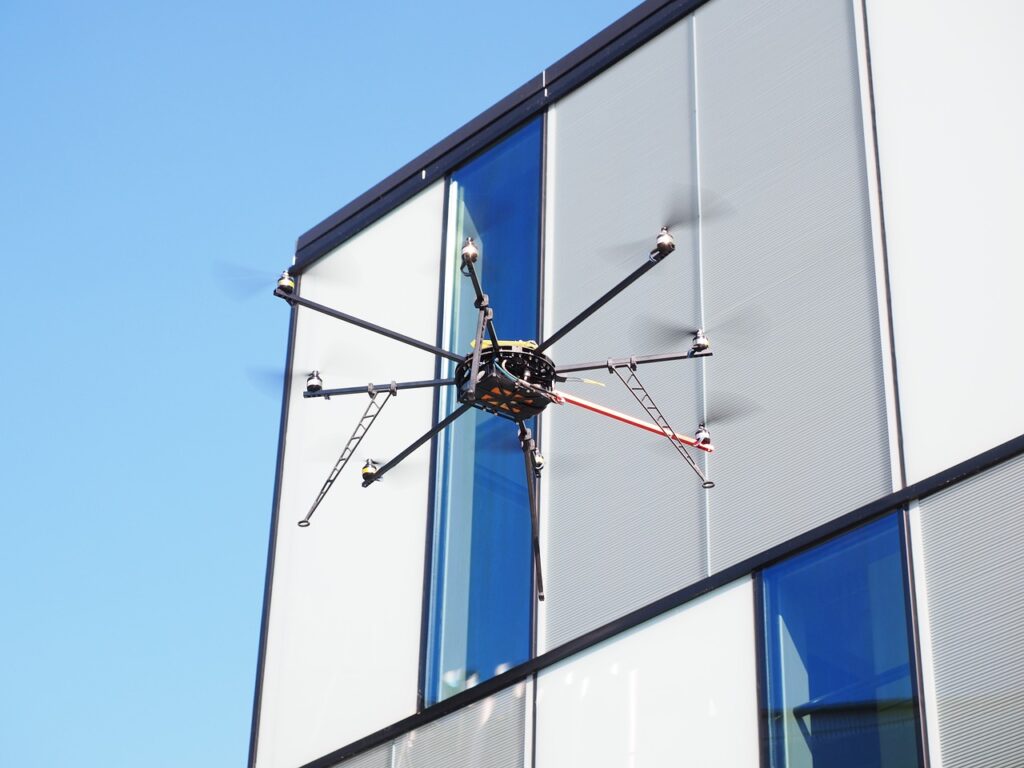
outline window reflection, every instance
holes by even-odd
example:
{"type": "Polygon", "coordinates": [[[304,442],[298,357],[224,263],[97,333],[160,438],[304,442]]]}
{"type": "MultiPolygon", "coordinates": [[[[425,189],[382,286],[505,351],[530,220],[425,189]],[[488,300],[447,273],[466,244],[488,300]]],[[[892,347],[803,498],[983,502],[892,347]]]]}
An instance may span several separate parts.
{"type": "MultiPolygon", "coordinates": [[[[516,423],[474,409],[454,423],[442,438],[438,473],[430,646],[428,650],[427,703],[433,703],[488,679],[529,658],[533,599],[530,510],[516,423]]],[[[495,314],[495,327],[500,339],[536,339],[538,333],[541,160],[541,122],[538,118],[452,174],[449,195],[455,210],[455,233],[449,233],[448,247],[453,249],[448,343],[454,351],[469,352],[477,318],[472,287],[459,273],[457,255],[466,236],[472,236],[482,253],[476,267],[495,314]]],[[[453,392],[449,393],[448,412],[458,407],[453,392]]]]}
{"type": "Polygon", "coordinates": [[[910,666],[910,637],[898,518],[892,515],[768,569],[763,572],[770,758],[772,766],[798,768],[856,768],[918,766],[920,761],[917,737],[917,712],[910,666]]]}

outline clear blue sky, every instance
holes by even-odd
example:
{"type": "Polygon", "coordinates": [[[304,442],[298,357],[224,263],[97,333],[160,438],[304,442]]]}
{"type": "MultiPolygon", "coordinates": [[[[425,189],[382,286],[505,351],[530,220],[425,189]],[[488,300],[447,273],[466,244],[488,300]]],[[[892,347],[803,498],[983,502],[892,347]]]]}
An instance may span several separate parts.
{"type": "Polygon", "coordinates": [[[279,377],[285,354],[287,307],[269,295],[276,275],[291,259],[296,237],[633,7],[633,0],[446,2],[62,2],[2,0],[0,9],[0,252],[3,256],[0,481],[0,766],[15,768],[42,766],[244,766],[248,744],[279,414],[279,377]]]}

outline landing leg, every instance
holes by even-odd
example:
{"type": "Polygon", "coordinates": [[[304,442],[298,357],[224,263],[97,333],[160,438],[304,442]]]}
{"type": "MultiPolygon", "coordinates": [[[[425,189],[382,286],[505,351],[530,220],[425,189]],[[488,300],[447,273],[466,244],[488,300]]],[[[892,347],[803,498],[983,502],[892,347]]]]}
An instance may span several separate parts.
{"type": "Polygon", "coordinates": [[[527,486],[529,497],[531,515],[533,556],[535,567],[537,599],[542,602],[545,598],[539,542],[539,518],[536,483],[540,476],[542,461],[531,432],[523,422],[519,422],[519,437],[524,456],[527,486]]]}

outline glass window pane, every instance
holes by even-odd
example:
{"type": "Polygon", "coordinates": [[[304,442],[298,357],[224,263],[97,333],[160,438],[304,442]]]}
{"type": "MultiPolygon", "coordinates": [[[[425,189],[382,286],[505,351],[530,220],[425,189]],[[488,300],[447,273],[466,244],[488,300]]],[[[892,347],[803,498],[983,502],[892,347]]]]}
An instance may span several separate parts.
{"type": "MultiPolygon", "coordinates": [[[[533,596],[530,510],[517,423],[475,409],[455,422],[442,438],[439,466],[430,644],[428,652],[427,703],[433,703],[487,679],[529,658],[533,596]]],[[[541,122],[538,118],[451,175],[450,199],[455,208],[455,231],[448,244],[453,249],[448,348],[469,354],[478,316],[471,281],[457,272],[461,262],[457,257],[466,236],[474,237],[481,254],[475,266],[494,312],[495,330],[501,340],[535,340],[538,332],[539,301],[541,122]]],[[[458,407],[453,391],[449,392],[448,412],[458,407]]]]}
{"type": "Polygon", "coordinates": [[[767,689],[771,766],[798,768],[855,768],[918,766],[917,711],[911,673],[910,638],[898,519],[891,515],[763,571],[767,665],[767,689]]]}

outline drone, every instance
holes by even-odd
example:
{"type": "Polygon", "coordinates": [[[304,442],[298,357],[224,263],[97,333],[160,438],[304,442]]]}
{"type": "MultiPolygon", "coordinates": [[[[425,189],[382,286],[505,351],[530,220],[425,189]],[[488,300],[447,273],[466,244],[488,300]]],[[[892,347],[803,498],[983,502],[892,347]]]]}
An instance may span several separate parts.
{"type": "Polygon", "coordinates": [[[367,393],[371,400],[305,517],[297,525],[307,528],[313,515],[390,398],[404,389],[454,387],[459,406],[395,457],[383,464],[369,458],[361,470],[363,488],[378,482],[407,457],[473,408],[516,422],[523,457],[530,505],[537,599],[545,600],[540,556],[537,482],[546,463],[526,422],[552,405],[573,405],[665,438],[700,479],[703,489],[715,486],[700,469],[688,448],[710,453],[715,450],[705,424],[701,422],[692,436],[675,432],[637,375],[639,365],[711,356],[710,343],[702,329],[694,330],[691,347],[687,352],[558,365],[544,352],[676,250],[670,228],[662,226],[645,262],[544,341],[501,340],[496,333],[493,310],[483,289],[475,267],[481,253],[472,237],[467,237],[461,250],[461,273],[472,281],[478,315],[470,353],[461,355],[387,329],[298,295],[294,278],[286,269],[281,275],[273,294],[294,306],[301,306],[455,362],[454,378],[379,384],[325,390],[319,370],[307,374],[305,398],[320,398],[367,393]],[[568,380],[567,374],[606,369],[618,378],[652,420],[648,421],[603,406],[556,389],[554,385],[568,380]]]}

